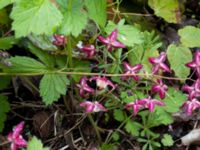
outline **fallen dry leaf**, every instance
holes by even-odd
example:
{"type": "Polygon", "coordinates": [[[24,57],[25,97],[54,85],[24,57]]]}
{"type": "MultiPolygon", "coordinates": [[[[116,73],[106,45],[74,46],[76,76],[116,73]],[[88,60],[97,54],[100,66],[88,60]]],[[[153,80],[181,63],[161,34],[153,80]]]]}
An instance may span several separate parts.
{"type": "Polygon", "coordinates": [[[200,145],[200,129],[194,129],[186,135],[181,138],[182,144],[186,146],[190,145],[191,144],[195,144],[200,145]]]}

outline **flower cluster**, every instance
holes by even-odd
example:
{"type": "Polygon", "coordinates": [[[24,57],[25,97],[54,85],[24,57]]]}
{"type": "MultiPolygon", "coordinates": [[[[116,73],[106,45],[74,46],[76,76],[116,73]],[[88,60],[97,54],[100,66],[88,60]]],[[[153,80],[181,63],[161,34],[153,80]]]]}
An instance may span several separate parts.
{"type": "Polygon", "coordinates": [[[86,54],[86,57],[91,58],[95,55],[96,51],[95,46],[91,44],[85,45],[84,46],[82,41],[79,41],[79,44],[78,42],[77,46],[79,49],[81,51],[86,54]]]}
{"type": "MultiPolygon", "coordinates": [[[[114,84],[107,78],[105,77],[95,76],[90,78],[82,77],[80,81],[77,85],[79,88],[79,92],[81,97],[85,97],[86,94],[94,94],[95,90],[96,89],[94,89],[88,85],[88,83],[94,81],[96,82],[97,90],[103,90],[109,88],[107,87],[111,87],[111,91],[115,90],[117,86],[114,84]]],[[[164,102],[154,99],[149,96],[148,98],[137,100],[133,102],[129,103],[124,107],[127,109],[132,108],[135,115],[137,114],[139,110],[144,108],[148,108],[150,112],[154,112],[155,105],[162,106],[164,106],[164,102]]],[[[169,67],[163,62],[166,60],[166,53],[162,52],[159,56],[154,58],[154,57],[149,58],[149,62],[153,65],[152,74],[156,74],[161,70],[165,72],[170,72],[170,71],[169,67]]],[[[139,76],[137,75],[139,72],[143,67],[141,64],[131,65],[127,62],[123,62],[124,71],[122,79],[132,78],[135,81],[139,81],[139,76]]],[[[108,50],[112,52],[112,48],[124,48],[125,46],[121,43],[117,41],[116,40],[118,31],[114,30],[107,38],[105,38],[101,36],[98,37],[99,41],[100,41],[106,45],[108,50]]],[[[107,111],[107,109],[97,101],[93,102],[89,101],[85,101],[80,104],[81,107],[84,107],[87,113],[102,111],[107,111]]],[[[157,93],[159,94],[161,99],[165,99],[166,92],[168,89],[167,85],[165,85],[161,79],[158,79],[156,83],[153,85],[151,89],[152,93],[157,93]]],[[[83,46],[82,42],[80,42],[77,46],[80,50],[86,53],[88,57],[92,57],[95,52],[95,50],[94,46],[90,45],[83,46]]]]}
{"type": "Polygon", "coordinates": [[[94,93],[94,89],[89,86],[87,82],[89,80],[85,77],[82,77],[79,83],[78,85],[77,83],[77,87],[79,87],[79,92],[81,97],[84,97],[86,92],[89,93],[94,93]]]}
{"type": "Polygon", "coordinates": [[[118,30],[116,29],[114,30],[113,30],[109,36],[105,38],[102,36],[98,36],[98,40],[107,46],[107,50],[111,52],[113,49],[114,48],[125,48],[125,45],[122,43],[117,41],[118,30]]]}
{"type": "Polygon", "coordinates": [[[164,106],[165,105],[164,102],[158,101],[160,100],[152,99],[151,96],[148,97],[143,99],[137,100],[133,102],[128,103],[125,107],[127,109],[132,108],[134,114],[136,115],[140,109],[146,108],[149,109],[150,112],[154,112],[154,109],[156,105],[160,106],[164,106]]]}
{"type": "Polygon", "coordinates": [[[152,73],[155,74],[156,74],[160,71],[158,70],[161,70],[165,72],[171,72],[168,66],[164,63],[166,59],[166,53],[165,52],[161,52],[160,56],[158,57],[151,57],[150,56],[149,61],[153,66],[152,73]]]}
{"type": "MultiPolygon", "coordinates": [[[[91,94],[93,94],[95,90],[88,85],[88,82],[95,81],[96,81],[96,83],[98,90],[102,90],[107,88],[109,85],[112,89],[110,90],[115,90],[116,86],[108,79],[109,78],[96,76],[89,79],[85,78],[87,77],[82,77],[79,84],[77,85],[80,89],[80,94],[83,98],[86,93],[91,94]]],[[[153,112],[156,105],[160,106],[164,106],[165,105],[164,102],[154,99],[153,100],[150,96],[147,98],[141,99],[127,104],[125,107],[127,109],[131,108],[133,109],[133,113],[136,115],[140,109],[148,108],[150,112],[153,112]]],[[[126,62],[123,63],[124,67],[124,74],[130,75],[128,76],[134,79],[132,80],[138,81],[139,79],[139,77],[137,75],[141,68],[142,70],[142,66],[143,65],[139,64],[132,66],[126,62]]],[[[97,101],[93,102],[89,101],[85,101],[80,104],[81,107],[84,107],[87,113],[103,111],[107,111],[107,109],[97,101]]],[[[152,87],[151,91],[153,92],[151,93],[159,93],[161,99],[163,99],[168,88],[167,85],[164,84],[160,78],[152,87]]]]}
{"type": "MultiPolygon", "coordinates": [[[[87,77],[82,77],[77,87],[79,87],[79,92],[81,97],[85,97],[86,94],[94,94],[96,90],[104,90],[111,86],[111,91],[116,90],[116,85],[114,84],[106,77],[95,76],[88,79],[87,77]],[[93,81],[97,82],[96,83],[97,89],[94,89],[87,84],[93,81]]],[[[183,91],[188,92],[188,101],[185,102],[182,107],[188,115],[191,115],[193,110],[200,107],[200,103],[197,99],[200,95],[200,78],[190,86],[187,85],[183,86],[183,91]]],[[[132,108],[135,115],[137,114],[140,109],[148,108],[150,112],[154,112],[155,105],[164,106],[164,102],[154,99],[152,99],[150,95],[148,98],[133,101],[133,102],[129,103],[124,107],[127,109],[132,108]]],[[[151,57],[148,59],[152,66],[152,74],[156,75],[162,72],[166,72],[171,73],[170,69],[165,63],[167,56],[165,52],[161,52],[158,57],[151,57]]],[[[113,48],[125,48],[125,45],[117,40],[118,30],[114,29],[108,37],[98,36],[98,40],[104,44],[109,52],[112,52],[113,48]]],[[[137,75],[142,68],[144,68],[142,64],[131,65],[127,62],[123,62],[124,71],[122,79],[123,80],[131,78],[135,81],[139,81],[139,76],[137,75]]],[[[151,90],[152,94],[159,94],[160,98],[163,99],[165,98],[168,88],[161,79],[157,79],[154,85],[152,85],[151,90]]],[[[87,113],[102,111],[107,111],[107,109],[97,101],[93,102],[89,101],[85,101],[80,104],[80,106],[85,108],[87,113]]],[[[94,45],[88,44],[85,45],[80,41],[77,45],[80,51],[84,53],[88,58],[92,58],[96,53],[96,49],[94,45]]],[[[200,52],[195,52],[194,60],[186,64],[186,66],[195,70],[198,78],[200,75],[200,52]]],[[[58,45],[60,45],[59,42],[63,44],[62,37],[56,35],[54,38],[56,39],[58,45]]]]}
{"type": "Polygon", "coordinates": [[[159,93],[160,98],[163,99],[165,98],[166,92],[168,89],[167,85],[165,85],[161,79],[158,79],[156,84],[153,85],[151,89],[152,93],[159,93]]]}
{"type": "Polygon", "coordinates": [[[200,51],[198,51],[195,53],[194,60],[186,64],[186,66],[192,69],[194,69],[194,71],[196,71],[197,76],[200,77],[200,51]]]}
{"type": "Polygon", "coordinates": [[[77,84],[77,87],[79,87],[79,92],[81,97],[85,97],[86,92],[87,93],[89,94],[89,93],[93,94],[95,91],[95,89],[94,89],[88,85],[88,82],[95,81],[96,83],[96,87],[97,85],[98,90],[103,90],[107,88],[109,85],[112,89],[113,91],[116,87],[117,86],[113,84],[109,79],[105,77],[95,76],[96,77],[92,77],[89,79],[86,77],[82,77],[80,80],[79,84],[77,84]]]}
{"type": "Polygon", "coordinates": [[[13,128],[13,131],[8,134],[7,138],[10,143],[11,141],[11,150],[18,150],[18,149],[23,147],[27,147],[27,141],[24,139],[23,138],[21,134],[22,131],[24,127],[24,122],[22,122],[20,123],[13,128]]]}
{"type": "Polygon", "coordinates": [[[188,100],[184,103],[182,107],[188,115],[191,115],[194,109],[195,110],[196,108],[200,108],[200,103],[197,99],[199,96],[200,98],[200,52],[198,51],[195,53],[194,60],[186,64],[186,66],[192,69],[194,69],[194,72],[195,70],[198,78],[191,86],[187,85],[184,85],[182,89],[187,93],[188,93],[188,100]]]}
{"type": "MultiPolygon", "coordinates": [[[[139,64],[132,66],[127,63],[128,62],[123,62],[125,73],[123,74],[127,75],[131,75],[129,76],[131,77],[136,81],[140,80],[139,79],[139,78],[136,74],[141,70],[143,66],[140,64],[139,64]]],[[[121,78],[124,79],[125,79],[125,77],[121,78]]]]}
{"type": "Polygon", "coordinates": [[[53,37],[53,44],[57,46],[64,46],[66,44],[67,40],[65,36],[63,35],[55,34],[53,37]]]}
{"type": "Polygon", "coordinates": [[[87,114],[88,113],[96,112],[103,111],[107,111],[107,110],[103,105],[96,101],[94,102],[89,101],[85,101],[81,103],[80,102],[80,106],[85,108],[87,114]]]}
{"type": "MultiPolygon", "coordinates": [[[[109,36],[105,38],[106,37],[100,36],[99,36],[96,38],[106,46],[108,51],[111,52],[112,52],[113,48],[125,48],[125,45],[122,43],[117,41],[118,30],[117,29],[113,30],[109,36]]],[[[96,50],[95,46],[91,44],[89,44],[83,45],[83,42],[82,41],[78,41],[80,42],[76,45],[80,51],[84,53],[87,56],[85,57],[91,58],[95,55],[97,51],[96,50]]]]}

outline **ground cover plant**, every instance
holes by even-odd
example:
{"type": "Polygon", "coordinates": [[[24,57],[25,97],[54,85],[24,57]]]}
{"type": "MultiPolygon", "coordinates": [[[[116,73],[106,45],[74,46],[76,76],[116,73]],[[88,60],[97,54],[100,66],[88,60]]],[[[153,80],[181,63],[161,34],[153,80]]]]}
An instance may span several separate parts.
{"type": "Polygon", "coordinates": [[[137,150],[157,150],[161,149],[168,150],[198,149],[200,133],[199,125],[200,105],[200,21],[200,0],[194,0],[111,0],[0,0],[0,108],[0,147],[4,150],[17,150],[21,149],[34,150],[63,150],[67,149],[88,150],[126,150],[130,149],[137,150]]]}

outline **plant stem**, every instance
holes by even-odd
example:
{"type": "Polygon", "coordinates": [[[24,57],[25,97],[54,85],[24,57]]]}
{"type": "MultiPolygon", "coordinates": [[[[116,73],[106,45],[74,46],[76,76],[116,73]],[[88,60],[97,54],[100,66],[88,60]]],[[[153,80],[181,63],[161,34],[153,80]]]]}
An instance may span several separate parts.
{"type": "Polygon", "coordinates": [[[95,131],[99,142],[101,142],[101,137],[99,132],[98,127],[93,118],[91,114],[88,114],[88,118],[92,125],[95,131]]]}
{"type": "MultiPolygon", "coordinates": [[[[131,74],[115,74],[99,73],[82,72],[68,72],[57,70],[58,71],[50,72],[43,72],[27,73],[19,73],[21,72],[17,73],[16,71],[16,73],[0,72],[0,76],[38,76],[46,74],[59,74],[72,75],[76,75],[93,76],[97,76],[114,77],[129,77],[133,75],[131,74]]],[[[196,80],[194,80],[190,78],[182,78],[172,77],[168,77],[160,75],[151,74],[143,73],[145,74],[138,73],[140,74],[135,74],[135,75],[148,79],[150,79],[154,77],[156,78],[160,78],[169,80],[173,80],[182,81],[189,80],[194,82],[196,80]]]]}
{"type": "MultiPolygon", "coordinates": [[[[114,130],[118,130],[122,127],[123,127],[126,122],[132,117],[133,117],[133,114],[128,117],[119,125],[117,129],[114,130]]],[[[111,141],[111,136],[109,136],[108,138],[107,136],[105,143],[109,143],[110,139],[111,141]]]]}
{"type": "Polygon", "coordinates": [[[72,10],[72,6],[73,0],[69,0],[68,4],[68,8],[71,13],[72,10]]]}
{"type": "Polygon", "coordinates": [[[71,40],[71,36],[68,36],[67,40],[68,42],[67,43],[67,47],[68,61],[68,65],[71,69],[73,67],[72,58],[72,49],[71,40]]]}

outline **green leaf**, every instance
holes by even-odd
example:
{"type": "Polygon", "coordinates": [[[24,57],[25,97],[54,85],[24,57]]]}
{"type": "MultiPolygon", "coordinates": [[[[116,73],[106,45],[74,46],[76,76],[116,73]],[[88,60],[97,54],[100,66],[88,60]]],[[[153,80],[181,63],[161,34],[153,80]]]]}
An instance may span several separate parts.
{"type": "Polygon", "coordinates": [[[10,83],[12,78],[9,76],[1,76],[0,79],[0,90],[7,88],[10,83]]]}
{"type": "Polygon", "coordinates": [[[166,106],[163,107],[167,112],[174,113],[179,111],[180,109],[180,108],[187,99],[187,98],[186,94],[183,94],[180,90],[176,90],[176,89],[170,87],[167,92],[167,94],[165,98],[166,99],[163,99],[164,102],[166,106]]]}
{"type": "Polygon", "coordinates": [[[139,132],[142,127],[142,125],[137,122],[133,122],[133,121],[129,119],[126,123],[125,127],[124,127],[127,132],[134,136],[139,136],[139,133],[141,132],[139,132]]]}
{"type": "Polygon", "coordinates": [[[182,46],[177,46],[173,44],[170,45],[169,45],[167,50],[167,54],[171,69],[174,71],[176,76],[182,78],[187,78],[187,77],[190,73],[190,69],[184,65],[192,60],[192,55],[191,51],[187,48],[182,46]]]}
{"type": "MultiPolygon", "coordinates": [[[[73,59],[73,63],[74,61],[73,65],[74,65],[73,68],[74,66],[73,71],[76,72],[91,72],[90,63],[89,61],[85,61],[81,60],[81,61],[77,59],[73,59]]],[[[82,76],[83,75],[72,75],[72,77],[77,83],[79,81],[82,76]]]]}
{"type": "Polygon", "coordinates": [[[137,45],[139,46],[135,46],[133,49],[129,50],[128,57],[128,59],[131,65],[142,64],[143,66],[143,70],[145,70],[145,72],[149,72],[150,73],[152,69],[152,65],[149,63],[148,58],[151,57],[155,57],[159,56],[159,54],[157,50],[143,49],[143,46],[141,45],[137,45]]]}
{"type": "Polygon", "coordinates": [[[0,49],[5,50],[12,48],[13,45],[17,43],[17,38],[16,40],[14,36],[9,36],[11,37],[4,37],[0,38],[0,49]]]}
{"type": "Polygon", "coordinates": [[[5,122],[7,118],[6,113],[8,113],[10,110],[10,105],[8,101],[7,102],[7,97],[5,96],[0,95],[0,117],[1,115],[0,120],[0,131],[1,133],[4,127],[4,122],[5,122]]]}
{"type": "Polygon", "coordinates": [[[55,51],[59,49],[54,45],[53,46],[52,40],[52,36],[40,35],[34,35],[32,34],[28,36],[28,39],[37,47],[45,51],[55,51]]]}
{"type": "Polygon", "coordinates": [[[65,9],[67,9],[68,5],[68,1],[70,0],[56,0],[56,2],[64,13],[65,9]]]}
{"type": "Polygon", "coordinates": [[[113,144],[102,144],[101,149],[102,150],[115,150],[115,148],[113,144]]]}
{"type": "Polygon", "coordinates": [[[167,22],[172,23],[176,23],[180,22],[180,20],[179,13],[180,13],[178,0],[166,0],[168,1],[164,0],[148,0],[148,2],[149,6],[153,9],[155,14],[160,17],[161,17],[167,21],[167,22]]]}
{"type": "Polygon", "coordinates": [[[31,141],[28,142],[28,145],[27,150],[49,150],[49,148],[45,148],[40,140],[38,139],[34,136],[31,140],[31,141]]]}
{"type": "MultiPolygon", "coordinates": [[[[145,143],[142,148],[142,150],[147,150],[148,144],[149,143],[145,143]]],[[[150,150],[150,149],[149,148],[149,150],[150,150]]]]}
{"type": "Polygon", "coordinates": [[[146,49],[143,56],[141,64],[143,65],[143,70],[144,68],[145,72],[151,73],[152,71],[152,64],[150,64],[148,59],[151,57],[158,57],[159,55],[159,53],[157,49],[154,50],[146,49]]]}
{"type": "Polygon", "coordinates": [[[188,47],[192,48],[195,47],[200,47],[200,29],[193,26],[187,26],[179,30],[178,31],[178,35],[179,33],[181,43],[185,46],[188,47]]]}
{"type": "Polygon", "coordinates": [[[65,95],[67,90],[67,85],[69,85],[69,81],[66,76],[67,75],[51,74],[45,74],[42,79],[40,83],[40,94],[42,98],[44,103],[47,105],[51,104],[59,99],[61,95],[65,95]]]}
{"type": "Polygon", "coordinates": [[[129,49],[128,54],[128,59],[129,61],[132,65],[141,64],[143,65],[143,70],[146,72],[151,73],[152,67],[148,60],[149,57],[155,57],[159,56],[158,50],[157,49],[162,46],[162,42],[161,44],[159,36],[155,35],[155,33],[153,32],[145,32],[147,31],[143,32],[144,41],[139,45],[135,46],[131,49],[129,49]]]}
{"type": "Polygon", "coordinates": [[[173,146],[174,140],[173,142],[172,136],[168,134],[164,134],[164,135],[161,141],[164,146],[170,146],[168,147],[173,146]]]}
{"type": "Polygon", "coordinates": [[[166,112],[164,108],[159,106],[157,106],[156,105],[155,110],[153,113],[149,113],[149,111],[143,111],[139,112],[139,114],[142,118],[142,120],[143,124],[144,124],[149,128],[150,128],[162,125],[162,124],[167,125],[172,123],[173,121],[172,115],[170,113],[166,112]]]}
{"type": "Polygon", "coordinates": [[[1,9],[7,6],[8,5],[13,3],[14,2],[16,1],[14,0],[0,0],[0,9],[1,9]]]}
{"type": "Polygon", "coordinates": [[[0,9],[0,24],[3,25],[8,25],[9,21],[10,21],[8,13],[6,8],[2,9],[0,9]]]}
{"type": "Polygon", "coordinates": [[[91,19],[95,21],[99,26],[100,24],[100,27],[104,27],[106,22],[107,14],[106,12],[107,4],[106,0],[86,0],[85,3],[86,9],[87,7],[88,14],[90,18],[91,19]]]}
{"type": "Polygon", "coordinates": [[[135,45],[136,44],[141,44],[143,40],[142,39],[143,37],[140,31],[135,27],[131,25],[124,25],[123,22],[125,20],[121,20],[117,25],[114,23],[110,21],[108,23],[105,29],[106,33],[109,34],[115,29],[118,29],[118,35],[117,39],[121,42],[127,46],[130,46],[131,47],[135,45]]]}
{"type": "Polygon", "coordinates": [[[173,123],[174,120],[173,119],[172,115],[166,111],[163,107],[156,107],[155,111],[154,115],[155,113],[155,118],[157,118],[158,119],[156,124],[156,121],[154,127],[157,126],[164,124],[164,125],[168,125],[172,123],[173,123]]]}
{"type": "MultiPolygon", "coordinates": [[[[161,144],[159,142],[153,141],[152,142],[152,146],[159,147],[161,147],[161,144]]],[[[153,148],[151,149],[153,150],[153,148]]]]}
{"type": "Polygon", "coordinates": [[[13,8],[11,15],[11,18],[14,20],[12,24],[12,29],[15,30],[15,36],[18,37],[26,36],[30,34],[31,33],[33,33],[37,35],[41,34],[45,34],[50,35],[48,34],[53,34],[53,32],[61,23],[62,19],[62,15],[55,5],[49,0],[29,0],[29,2],[22,0],[18,0],[13,8]]]}
{"type": "Polygon", "coordinates": [[[83,2],[80,0],[71,0],[73,1],[68,1],[67,8],[65,11],[64,16],[63,22],[61,26],[60,33],[65,35],[69,35],[71,34],[75,37],[77,37],[82,31],[85,27],[87,23],[87,15],[85,11],[83,9],[83,2]],[[71,5],[68,3],[72,2],[72,4],[71,5]]]}
{"type": "Polygon", "coordinates": [[[21,56],[14,56],[16,57],[12,57],[6,61],[12,62],[10,63],[13,64],[9,67],[4,68],[5,73],[6,72],[17,73],[43,73],[47,71],[47,70],[46,66],[41,63],[38,61],[29,57],[21,56]]]}
{"type": "Polygon", "coordinates": [[[114,116],[115,120],[120,121],[120,122],[125,120],[126,118],[126,114],[120,109],[115,109],[114,112],[114,116]]]}
{"type": "Polygon", "coordinates": [[[120,136],[118,132],[113,132],[112,134],[112,138],[114,141],[118,141],[120,138],[120,136]]]}
{"type": "Polygon", "coordinates": [[[55,64],[53,63],[55,63],[54,56],[50,55],[47,51],[44,51],[36,47],[30,43],[28,45],[29,51],[38,57],[49,69],[52,69],[53,68],[55,64]]]}

